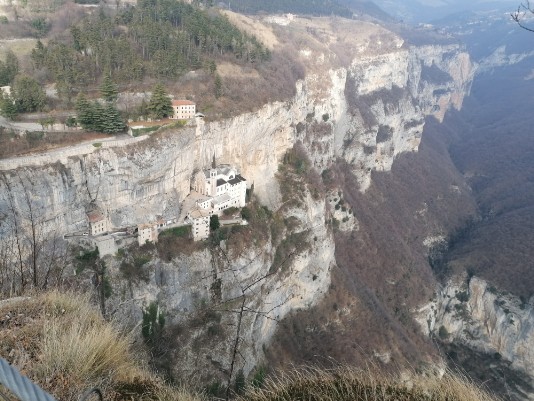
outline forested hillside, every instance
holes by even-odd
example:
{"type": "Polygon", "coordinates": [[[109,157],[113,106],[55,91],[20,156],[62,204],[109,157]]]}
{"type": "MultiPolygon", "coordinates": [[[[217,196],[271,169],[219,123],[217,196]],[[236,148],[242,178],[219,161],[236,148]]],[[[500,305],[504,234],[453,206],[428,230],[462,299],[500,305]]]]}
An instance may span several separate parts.
{"type": "MultiPolygon", "coordinates": [[[[123,120],[149,116],[148,100],[155,84],[162,83],[169,97],[192,99],[208,119],[229,117],[246,111],[252,111],[271,101],[288,99],[295,94],[295,82],[304,77],[304,67],[298,60],[291,44],[287,43],[275,48],[258,33],[243,28],[232,19],[233,13],[223,12],[218,7],[172,0],[141,0],[134,6],[127,4],[88,6],[72,3],[36,9],[34,2],[11,8],[0,32],[0,39],[4,39],[7,46],[0,51],[0,84],[12,86],[11,95],[0,97],[1,114],[10,120],[25,119],[24,113],[58,111],[55,118],[35,117],[32,122],[49,126],[54,122],[67,123],[68,111],[73,110],[78,94],[85,94],[90,101],[100,97],[103,82],[107,77],[116,88],[118,95],[114,100],[123,120]],[[24,102],[20,76],[36,90],[37,102],[32,100],[31,107],[20,107],[24,102]]],[[[26,150],[34,147],[23,145],[26,150]]]]}
{"type": "Polygon", "coordinates": [[[146,77],[161,79],[177,79],[187,71],[199,69],[204,66],[215,70],[214,59],[227,56],[248,63],[267,60],[270,52],[254,38],[238,30],[223,16],[216,11],[205,11],[184,3],[168,0],[140,0],[136,7],[129,7],[115,15],[105,12],[101,9],[70,28],[70,37],[66,40],[52,40],[46,46],[40,41],[31,55],[37,69],[44,69],[52,81],[56,82],[61,96],[66,97],[89,84],[96,82],[104,74],[110,74],[116,82],[142,81],[146,77]]]}
{"type": "MultiPolygon", "coordinates": [[[[350,18],[353,14],[348,8],[340,4],[340,2],[335,0],[273,0],[269,1],[245,0],[233,0],[230,2],[222,2],[233,11],[242,13],[255,14],[260,12],[271,13],[282,13],[286,12],[318,16],[319,15],[336,15],[350,18]]],[[[210,3],[210,1],[204,1],[204,3],[210,3]]]]}
{"type": "MultiPolygon", "coordinates": [[[[391,18],[390,16],[371,1],[364,0],[276,0],[259,2],[255,0],[236,0],[229,2],[222,2],[224,6],[234,11],[247,14],[270,13],[291,13],[318,16],[326,16],[335,15],[347,18],[352,18],[354,13],[361,15],[364,14],[377,18],[387,20],[391,18]]],[[[199,3],[208,4],[213,3],[213,1],[205,0],[199,3]]]]}
{"type": "Polygon", "coordinates": [[[534,81],[528,78],[531,70],[531,61],[527,59],[521,63],[488,73],[479,75],[473,86],[471,97],[467,99],[463,111],[452,114],[445,127],[435,127],[448,135],[450,131],[459,133],[452,141],[450,149],[451,155],[457,167],[468,179],[480,210],[481,220],[468,226],[451,240],[449,251],[439,267],[450,273],[466,270],[487,280],[498,289],[508,291],[527,301],[534,293],[534,272],[532,268],[534,231],[534,181],[534,145],[532,139],[532,93],[534,81]]]}

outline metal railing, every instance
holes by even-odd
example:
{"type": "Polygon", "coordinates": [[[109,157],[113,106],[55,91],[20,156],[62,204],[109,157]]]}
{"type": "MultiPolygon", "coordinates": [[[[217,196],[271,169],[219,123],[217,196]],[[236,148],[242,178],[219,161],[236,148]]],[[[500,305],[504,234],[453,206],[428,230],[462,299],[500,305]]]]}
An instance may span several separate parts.
{"type": "MultiPolygon", "coordinates": [[[[17,369],[13,367],[4,359],[0,357],[0,383],[9,390],[21,401],[58,401],[51,395],[43,390],[29,379],[21,374],[17,369]]],[[[100,401],[103,401],[103,396],[100,390],[96,388],[92,388],[84,393],[80,398],[79,401],[85,401],[93,394],[97,395],[100,401]]],[[[0,395],[5,401],[9,401],[9,398],[0,391],[0,395]]]]}

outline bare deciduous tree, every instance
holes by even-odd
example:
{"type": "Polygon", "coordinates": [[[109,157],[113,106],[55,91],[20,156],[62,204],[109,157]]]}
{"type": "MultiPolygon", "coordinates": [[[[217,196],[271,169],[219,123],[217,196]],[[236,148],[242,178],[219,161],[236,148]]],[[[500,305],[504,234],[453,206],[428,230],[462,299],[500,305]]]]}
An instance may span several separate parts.
{"type": "MultiPolygon", "coordinates": [[[[273,306],[268,310],[261,310],[252,308],[248,306],[258,295],[254,290],[260,285],[277,274],[278,269],[287,263],[293,255],[293,251],[283,260],[277,268],[271,270],[266,274],[262,275],[247,282],[242,282],[237,275],[238,270],[230,268],[225,270],[231,272],[234,278],[234,282],[238,284],[241,294],[233,298],[221,301],[215,308],[217,311],[229,312],[237,314],[237,322],[233,340],[229,365],[227,372],[226,399],[228,401],[231,396],[232,382],[238,369],[237,365],[239,357],[244,358],[240,350],[242,343],[242,327],[243,319],[245,314],[251,314],[255,315],[278,322],[277,318],[273,316],[274,312],[288,302],[289,298],[284,300],[278,304],[273,306]],[[224,305],[234,304],[237,300],[238,304],[236,308],[225,309],[224,305]]],[[[219,245],[218,249],[224,257],[227,264],[231,264],[230,260],[224,251],[219,245]]],[[[259,255],[256,255],[248,264],[252,263],[259,255]]]]}
{"type": "Polygon", "coordinates": [[[530,15],[534,17],[534,6],[532,6],[529,0],[526,0],[526,2],[522,3],[518,6],[517,10],[512,13],[511,14],[512,19],[522,28],[528,31],[534,32],[534,22],[528,24],[524,22],[528,17],[530,15]]]}
{"type": "Polygon", "coordinates": [[[18,295],[22,294],[30,288],[40,290],[48,287],[52,281],[57,286],[61,281],[66,264],[66,245],[59,231],[59,227],[55,219],[47,220],[45,205],[40,200],[35,187],[28,175],[18,172],[13,176],[8,177],[4,173],[0,177],[3,188],[0,204],[5,209],[0,212],[0,254],[2,258],[0,265],[1,273],[0,292],[7,296],[18,295]]]}

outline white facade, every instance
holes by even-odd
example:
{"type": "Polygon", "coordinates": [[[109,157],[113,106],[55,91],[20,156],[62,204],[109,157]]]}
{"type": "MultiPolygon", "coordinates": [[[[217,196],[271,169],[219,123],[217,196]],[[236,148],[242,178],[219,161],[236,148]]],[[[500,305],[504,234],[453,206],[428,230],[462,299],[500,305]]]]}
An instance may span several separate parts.
{"type": "Polygon", "coordinates": [[[191,119],[195,117],[196,111],[196,107],[195,103],[187,100],[173,100],[172,102],[173,114],[170,118],[172,119],[185,120],[191,119]]]}
{"type": "Polygon", "coordinates": [[[157,224],[143,224],[138,226],[138,240],[139,246],[145,245],[147,241],[155,243],[158,239],[157,224]]]}
{"type": "Polygon", "coordinates": [[[225,209],[232,207],[244,207],[246,202],[246,194],[247,184],[245,179],[238,173],[236,169],[228,165],[221,165],[216,168],[202,171],[196,174],[193,180],[193,189],[197,192],[207,197],[196,201],[199,208],[211,210],[212,213],[219,214],[225,209]]]}
{"type": "Polygon", "coordinates": [[[105,233],[110,230],[110,224],[107,218],[99,211],[92,211],[87,213],[87,217],[89,222],[89,230],[90,228],[89,235],[93,236],[105,233]]]}
{"type": "Polygon", "coordinates": [[[210,229],[210,214],[207,210],[201,209],[197,209],[192,211],[188,214],[188,218],[191,222],[192,228],[192,234],[194,241],[205,239],[209,237],[210,229]]]}
{"type": "Polygon", "coordinates": [[[211,207],[212,198],[210,197],[203,197],[205,198],[198,199],[196,202],[196,204],[199,208],[204,209],[210,209],[211,207]]]}

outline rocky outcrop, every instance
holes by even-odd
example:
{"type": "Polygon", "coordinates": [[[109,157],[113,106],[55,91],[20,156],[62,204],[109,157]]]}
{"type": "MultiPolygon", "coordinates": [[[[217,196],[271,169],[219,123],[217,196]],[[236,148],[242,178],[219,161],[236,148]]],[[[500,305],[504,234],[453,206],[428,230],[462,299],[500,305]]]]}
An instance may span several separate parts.
{"type": "Polygon", "coordinates": [[[444,340],[466,345],[471,348],[491,354],[498,354],[504,359],[510,361],[513,367],[532,375],[532,368],[534,361],[534,308],[531,302],[519,299],[512,295],[500,293],[497,289],[481,279],[473,276],[467,285],[466,280],[457,279],[450,282],[443,288],[438,290],[434,299],[418,311],[418,320],[424,332],[428,335],[433,334],[444,340]]]}
{"type": "MultiPolygon", "coordinates": [[[[214,156],[218,162],[237,166],[263,204],[276,211],[282,204],[276,174],[284,154],[300,140],[319,173],[340,157],[351,165],[363,192],[369,186],[372,170],[388,171],[399,153],[417,151],[426,116],[433,115],[440,120],[448,108],[461,106],[463,98],[469,91],[473,70],[467,54],[460,46],[405,47],[401,39],[392,34],[391,40],[373,39],[349,53],[351,60],[345,67],[331,61],[331,53],[319,53],[312,49],[302,52],[302,57],[321,65],[324,76],[311,70],[305,80],[297,82],[296,95],[290,101],[269,103],[257,111],[210,123],[200,119],[183,128],[170,128],[145,140],[97,147],[91,145],[33,157],[27,163],[23,160],[9,160],[0,174],[0,212],[12,208],[25,211],[30,204],[44,227],[43,232],[55,230],[62,233],[87,231],[86,213],[90,205],[97,205],[116,228],[154,221],[159,215],[165,218],[178,216],[182,202],[189,192],[191,178],[195,172],[210,165],[214,156]]],[[[307,193],[306,207],[283,212],[299,220],[299,230],[310,244],[309,249],[298,254],[289,272],[261,285],[250,299],[250,309],[273,311],[268,317],[251,314],[245,321],[250,362],[245,369],[250,370],[262,345],[268,341],[275,328],[270,317],[282,318],[293,309],[310,307],[319,300],[330,282],[329,271],[334,262],[334,244],[326,223],[329,218],[324,200],[315,200],[307,193]]],[[[230,261],[239,268],[237,273],[215,268],[216,255],[205,252],[155,265],[149,286],[134,290],[131,299],[141,299],[136,307],[138,317],[142,303],[158,300],[174,320],[197,307],[196,301],[209,296],[213,285],[220,286],[222,300],[239,294],[241,284],[250,283],[268,272],[272,264],[273,250],[266,246],[261,249],[253,247],[230,261]]],[[[356,229],[359,222],[350,214],[339,216],[343,229],[356,229]]],[[[10,236],[14,225],[0,225],[0,236],[10,236]]]]}
{"type": "Polygon", "coordinates": [[[334,264],[334,238],[326,218],[327,207],[324,200],[314,200],[308,192],[301,207],[281,210],[284,219],[291,219],[297,228],[291,231],[291,235],[298,238],[295,250],[287,259],[280,260],[276,258],[277,250],[270,238],[258,243],[252,237],[239,252],[223,240],[219,247],[205,247],[188,255],[183,253],[167,261],[155,257],[146,267],[150,270],[150,281],[138,285],[122,280],[118,261],[110,257],[107,261],[112,276],[114,296],[109,301],[115,311],[115,317],[125,320],[134,326],[141,318],[141,312],[154,302],[164,311],[167,326],[195,329],[193,335],[181,337],[180,345],[168,351],[173,353],[173,359],[181,362],[172,368],[180,377],[198,379],[200,374],[206,382],[213,381],[217,374],[217,370],[213,371],[213,365],[229,370],[236,338],[239,334],[239,357],[235,369],[242,369],[247,375],[263,358],[263,350],[274,333],[277,323],[292,311],[310,308],[320,301],[330,285],[330,274],[334,264]],[[203,324],[194,323],[195,319],[204,319],[203,324]],[[237,328],[242,310],[241,322],[238,335],[237,328]],[[208,316],[218,316],[211,322],[208,316]]]}
{"type": "Polygon", "coordinates": [[[449,107],[460,108],[464,97],[469,91],[474,71],[468,55],[456,46],[427,46],[418,48],[403,49],[376,57],[369,57],[355,60],[348,71],[345,90],[348,113],[343,125],[336,132],[336,149],[353,166],[353,170],[360,181],[363,190],[370,185],[371,170],[389,171],[396,155],[404,152],[417,151],[420,141],[426,116],[432,115],[441,121],[449,107]]]}
{"type": "Polygon", "coordinates": [[[513,53],[508,51],[507,47],[504,45],[497,48],[492,54],[485,58],[480,61],[478,71],[481,73],[490,71],[495,68],[498,68],[513,65],[519,63],[525,59],[534,55],[534,51],[521,53],[513,53]]]}
{"type": "MultiPolygon", "coordinates": [[[[460,107],[464,95],[468,92],[472,71],[468,56],[457,46],[401,49],[385,54],[355,60],[349,69],[333,69],[323,83],[328,87],[328,99],[317,99],[312,96],[315,78],[311,77],[297,84],[297,93],[292,101],[272,103],[255,112],[216,122],[206,123],[199,118],[195,127],[171,130],[154,138],[138,143],[102,148],[87,145],[76,155],[70,150],[32,157],[27,166],[13,160],[3,168],[16,168],[2,172],[11,187],[15,203],[22,203],[23,190],[16,176],[30,176],[35,199],[46,212],[45,220],[55,220],[65,233],[80,230],[86,225],[84,211],[90,202],[98,203],[107,213],[115,226],[131,225],[153,219],[158,215],[166,216],[177,215],[180,203],[189,192],[190,178],[195,171],[208,166],[214,155],[218,161],[237,165],[249,182],[254,183],[256,192],[266,204],[276,205],[278,198],[274,177],[283,154],[299,139],[307,145],[316,167],[321,171],[339,155],[351,164],[360,181],[362,191],[369,185],[372,170],[389,170],[396,155],[403,152],[417,150],[426,115],[432,114],[441,119],[449,106],[460,107]],[[318,136],[309,126],[314,123],[330,125],[329,131],[318,136]],[[299,123],[306,128],[299,131],[299,123]]],[[[0,204],[1,211],[7,208],[5,198],[0,204]]],[[[0,182],[4,194],[6,189],[0,182]]]]}

